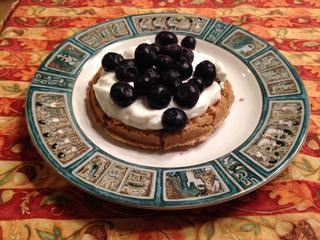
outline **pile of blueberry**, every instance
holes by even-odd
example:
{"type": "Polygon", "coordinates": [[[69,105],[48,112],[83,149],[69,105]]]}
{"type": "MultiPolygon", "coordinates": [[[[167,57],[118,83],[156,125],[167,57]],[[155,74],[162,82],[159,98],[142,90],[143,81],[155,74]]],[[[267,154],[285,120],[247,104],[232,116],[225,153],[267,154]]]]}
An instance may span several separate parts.
{"type": "MultiPolygon", "coordinates": [[[[166,31],[162,31],[157,34],[155,38],[155,43],[150,44],[144,43],[137,46],[134,55],[134,59],[124,59],[122,55],[112,52],[107,53],[102,60],[102,66],[105,71],[115,71],[116,78],[120,81],[112,85],[110,95],[113,101],[121,107],[126,107],[130,105],[139,97],[145,97],[148,104],[152,109],[162,109],[168,106],[172,98],[182,108],[191,108],[196,105],[200,94],[204,89],[212,84],[216,79],[216,70],[214,64],[206,60],[199,63],[194,70],[192,64],[194,57],[193,51],[196,46],[196,39],[191,36],[184,37],[180,46],[176,35],[172,32],[166,31]],[[133,82],[133,86],[130,85],[129,82],[133,82]]],[[[183,110],[176,108],[169,108],[164,113],[162,117],[162,123],[165,129],[172,131],[178,131],[184,128],[187,123],[187,116],[183,110]]]]}

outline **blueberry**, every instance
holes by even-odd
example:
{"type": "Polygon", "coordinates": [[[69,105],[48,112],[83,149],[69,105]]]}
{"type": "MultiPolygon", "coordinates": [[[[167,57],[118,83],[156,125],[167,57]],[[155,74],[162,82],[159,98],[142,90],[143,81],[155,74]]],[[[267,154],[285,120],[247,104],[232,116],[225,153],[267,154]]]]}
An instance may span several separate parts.
{"type": "Polygon", "coordinates": [[[136,96],[134,90],[134,88],[130,85],[126,83],[122,82],[118,82],[114,84],[113,84],[111,88],[110,93],[111,98],[115,103],[121,107],[126,107],[130,105],[136,100],[136,96]]]}
{"type": "Polygon", "coordinates": [[[183,129],[186,125],[188,120],[187,116],[185,112],[177,108],[169,108],[163,113],[162,118],[162,124],[166,130],[173,131],[179,131],[183,129]]]}
{"type": "Polygon", "coordinates": [[[159,82],[160,76],[160,75],[155,68],[149,68],[147,71],[142,74],[139,75],[139,76],[134,83],[134,88],[136,92],[137,95],[141,95],[142,96],[146,95],[151,87],[152,86],[158,82],[159,82]]]}
{"type": "Polygon", "coordinates": [[[178,43],[178,39],[176,35],[172,32],[166,31],[162,31],[158,33],[155,38],[155,42],[163,46],[170,44],[173,44],[178,43]]]}
{"type": "Polygon", "coordinates": [[[180,78],[176,78],[178,79],[175,79],[168,84],[170,87],[173,93],[174,92],[175,92],[177,88],[181,85],[182,85],[182,79],[180,78]]]}
{"type": "Polygon", "coordinates": [[[147,101],[150,107],[154,109],[160,109],[164,108],[168,106],[171,100],[172,94],[170,90],[166,85],[162,84],[154,84],[150,89],[147,95],[147,101]]]}
{"type": "Polygon", "coordinates": [[[194,58],[194,54],[192,50],[191,49],[182,47],[181,50],[181,56],[179,57],[184,58],[191,63],[193,62],[194,58]]]}
{"type": "Polygon", "coordinates": [[[157,43],[153,43],[152,42],[151,47],[157,56],[160,52],[161,50],[161,45],[157,43]]]}
{"type": "Polygon", "coordinates": [[[181,54],[181,47],[177,44],[168,44],[170,45],[163,46],[161,50],[161,52],[162,54],[170,56],[173,60],[178,60],[180,58],[181,54]]]}
{"type": "Polygon", "coordinates": [[[156,54],[153,49],[151,45],[146,43],[142,43],[144,44],[140,44],[136,49],[134,54],[135,56],[135,61],[139,68],[145,68],[153,65],[156,54]]]}
{"type": "Polygon", "coordinates": [[[124,59],[121,63],[121,65],[126,65],[135,66],[135,59],[124,59]]]}
{"type": "Polygon", "coordinates": [[[196,39],[194,37],[190,36],[186,36],[186,37],[182,39],[181,43],[181,47],[182,46],[189,49],[195,49],[196,45],[196,39]]]}
{"type": "Polygon", "coordinates": [[[183,83],[183,84],[179,86],[176,90],[174,97],[175,102],[181,107],[186,108],[191,108],[196,105],[197,102],[199,98],[199,91],[197,87],[189,83],[183,83]]]}
{"type": "Polygon", "coordinates": [[[154,83],[151,79],[147,77],[143,74],[141,75],[139,75],[139,76],[134,83],[134,88],[137,96],[144,96],[148,93],[149,89],[154,83]]]}
{"type": "Polygon", "coordinates": [[[163,71],[174,67],[174,63],[171,57],[170,56],[159,54],[161,55],[158,55],[155,59],[155,66],[160,69],[159,70],[163,71]]]}
{"type": "Polygon", "coordinates": [[[120,54],[112,52],[108,52],[110,53],[105,54],[102,60],[102,66],[105,71],[112,71],[116,69],[116,68],[124,59],[120,54]]]}
{"type": "Polygon", "coordinates": [[[192,74],[193,70],[193,68],[192,64],[185,59],[182,59],[176,63],[176,67],[179,72],[181,76],[182,80],[188,79],[192,74]]]}
{"type": "Polygon", "coordinates": [[[182,80],[180,74],[177,70],[173,69],[170,69],[166,71],[161,74],[160,81],[164,84],[171,85],[171,83],[177,79],[178,79],[182,80]]]}
{"type": "Polygon", "coordinates": [[[216,78],[216,70],[215,65],[211,62],[207,60],[200,62],[196,67],[193,75],[201,78],[204,80],[206,86],[210,86],[216,78]]]}
{"type": "Polygon", "coordinates": [[[157,69],[157,68],[152,67],[148,69],[143,73],[146,77],[147,77],[151,79],[155,82],[159,82],[160,78],[160,75],[158,70],[157,69]]]}
{"type": "Polygon", "coordinates": [[[134,81],[137,79],[139,71],[135,65],[129,65],[131,64],[122,65],[122,64],[118,66],[115,71],[117,79],[120,81],[129,82],[134,81]]]}
{"type": "Polygon", "coordinates": [[[204,90],[205,86],[205,84],[202,78],[198,77],[194,77],[190,79],[189,79],[188,83],[195,85],[198,89],[200,93],[204,90]]]}

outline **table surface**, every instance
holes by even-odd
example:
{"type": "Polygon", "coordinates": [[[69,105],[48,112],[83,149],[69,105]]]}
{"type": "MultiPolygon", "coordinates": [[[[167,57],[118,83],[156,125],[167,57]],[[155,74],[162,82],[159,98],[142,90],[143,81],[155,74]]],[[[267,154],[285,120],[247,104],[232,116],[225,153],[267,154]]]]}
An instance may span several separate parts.
{"type": "Polygon", "coordinates": [[[320,0],[312,0],[158,0],[21,0],[16,3],[0,28],[0,240],[37,240],[92,239],[96,240],[109,239],[296,239],[320,239],[320,150],[319,146],[320,102],[320,0]],[[259,36],[274,46],[294,65],[302,78],[309,95],[311,106],[311,121],[306,141],[299,153],[285,171],[273,181],[254,192],[239,199],[218,206],[182,211],[154,211],[129,208],[111,204],[95,198],[77,189],[52,170],[32,146],[27,129],[24,114],[25,95],[33,75],[42,61],[59,43],[80,30],[106,20],[133,14],[165,11],[196,14],[221,20],[241,27],[259,36]]]}

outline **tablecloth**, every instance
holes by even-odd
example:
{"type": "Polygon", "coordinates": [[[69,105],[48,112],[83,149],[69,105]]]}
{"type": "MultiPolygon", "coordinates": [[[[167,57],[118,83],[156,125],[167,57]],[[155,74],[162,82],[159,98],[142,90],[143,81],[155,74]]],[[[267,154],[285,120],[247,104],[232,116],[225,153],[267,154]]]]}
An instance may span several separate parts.
{"type": "Polygon", "coordinates": [[[320,102],[320,0],[314,0],[121,0],[20,0],[15,3],[6,19],[2,23],[0,35],[0,240],[15,240],[110,239],[285,239],[320,239],[320,150],[319,146],[320,102]],[[306,141],[299,153],[292,162],[276,179],[250,194],[233,201],[216,206],[190,210],[176,211],[156,211],[136,209],[116,205],[95,198],[77,189],[60,176],[40,157],[30,141],[24,116],[25,96],[31,80],[38,67],[54,47],[73,34],[84,28],[109,19],[140,13],[157,13],[164,12],[190,13],[218,19],[241,27],[259,36],[274,46],[296,67],[307,89],[311,104],[311,121],[306,141]]]}

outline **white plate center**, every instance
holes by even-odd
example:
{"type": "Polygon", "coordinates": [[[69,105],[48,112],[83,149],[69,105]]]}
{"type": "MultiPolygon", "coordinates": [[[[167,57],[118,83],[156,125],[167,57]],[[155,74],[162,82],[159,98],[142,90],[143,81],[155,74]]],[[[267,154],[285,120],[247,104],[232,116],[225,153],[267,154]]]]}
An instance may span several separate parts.
{"type": "Polygon", "coordinates": [[[113,156],[128,162],[141,165],[162,168],[184,167],[203,163],[220,157],[232,151],[244,142],[252,133],[258,124],[262,110],[262,95],[257,81],[246,65],[233,55],[225,50],[202,40],[197,39],[197,50],[212,56],[223,63],[234,92],[235,100],[229,115],[221,127],[217,129],[207,141],[193,148],[183,151],[177,151],[164,153],[145,151],[118,143],[112,140],[102,133],[100,129],[93,124],[88,115],[85,102],[87,86],[100,67],[101,60],[105,53],[112,51],[115,52],[128,48],[132,46],[136,46],[148,40],[154,41],[154,36],[144,36],[136,38],[117,42],[105,48],[86,62],[81,71],[77,79],[73,90],[72,101],[73,109],[76,120],[84,134],[97,146],[104,151],[113,156]]]}

